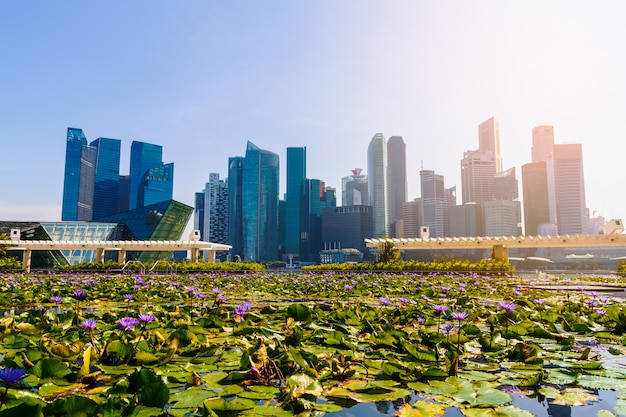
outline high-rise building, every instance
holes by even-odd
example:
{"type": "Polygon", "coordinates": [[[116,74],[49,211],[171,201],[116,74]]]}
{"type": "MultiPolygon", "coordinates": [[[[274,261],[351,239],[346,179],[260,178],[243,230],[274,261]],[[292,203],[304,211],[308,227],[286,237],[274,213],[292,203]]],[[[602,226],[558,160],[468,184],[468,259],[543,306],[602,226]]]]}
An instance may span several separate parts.
{"type": "Polygon", "coordinates": [[[422,203],[421,198],[415,198],[414,200],[403,204],[403,234],[405,238],[419,238],[422,224],[422,203]]]}
{"type": "Polygon", "coordinates": [[[370,142],[368,149],[368,192],[373,212],[373,238],[379,238],[385,236],[389,236],[389,212],[387,148],[384,137],[382,133],[377,133],[370,142]]]}
{"type": "Polygon", "coordinates": [[[306,262],[319,262],[319,252],[323,249],[322,244],[322,194],[321,181],[317,179],[304,179],[301,194],[301,215],[299,228],[300,232],[300,248],[299,252],[300,260],[306,262]]]}
{"type": "Polygon", "coordinates": [[[479,204],[493,200],[494,196],[494,178],[496,174],[496,162],[491,152],[484,152],[480,150],[465,151],[461,163],[462,201],[463,205],[471,202],[479,204]]]}
{"type": "MultiPolygon", "coordinates": [[[[387,145],[388,163],[389,210],[390,230],[395,229],[390,225],[402,220],[403,216],[403,205],[407,200],[408,188],[406,170],[406,146],[401,136],[393,136],[389,138],[387,145]]],[[[393,235],[392,237],[401,237],[393,235]]]]}
{"type": "Polygon", "coordinates": [[[244,157],[229,157],[228,166],[228,209],[229,235],[228,244],[231,245],[230,255],[232,260],[244,260],[243,225],[243,209],[242,204],[243,182],[243,175],[244,157]]]}
{"type": "Polygon", "coordinates": [[[545,225],[552,224],[550,213],[550,202],[548,190],[548,182],[547,161],[526,163],[522,167],[522,185],[524,212],[524,231],[525,235],[536,236],[542,235],[546,229],[545,225]]]}
{"type": "Polygon", "coordinates": [[[356,168],[351,171],[353,175],[347,176],[342,178],[342,206],[363,205],[369,205],[368,180],[366,174],[361,174],[362,170],[361,168],[356,168]]]}
{"type": "Polygon", "coordinates": [[[138,190],[138,203],[141,207],[157,203],[163,201],[171,200],[173,193],[174,163],[162,164],[148,169],[143,177],[138,190]]]}
{"type": "Polygon", "coordinates": [[[323,210],[322,221],[322,238],[324,249],[328,250],[357,249],[364,255],[364,261],[372,260],[372,254],[366,246],[365,239],[372,237],[373,233],[372,229],[373,219],[372,207],[363,205],[355,205],[351,206],[330,207],[323,210]]]}
{"type": "Polygon", "coordinates": [[[261,149],[252,143],[248,141],[245,158],[243,162],[242,195],[243,254],[246,261],[265,262],[278,260],[279,240],[279,230],[278,226],[279,212],[279,158],[277,154],[261,149]]]}
{"type": "Polygon", "coordinates": [[[556,215],[558,227],[558,234],[565,235],[583,234],[586,230],[589,215],[586,205],[582,153],[582,146],[579,144],[558,144],[554,146],[554,170],[556,201],[556,215]]]}
{"type": "Polygon", "coordinates": [[[92,221],[93,206],[96,153],[93,147],[88,146],[87,141],[82,129],[72,128],[67,128],[67,137],[65,167],[63,197],[62,208],[62,221],[92,221]]]}
{"type": "Polygon", "coordinates": [[[538,126],[532,129],[532,162],[541,162],[553,159],[554,147],[554,126],[544,125],[542,126],[538,126]]]}
{"type": "Polygon", "coordinates": [[[285,254],[297,260],[300,256],[301,246],[301,212],[303,188],[306,177],[306,147],[287,147],[287,177],[285,206],[285,254]]]}
{"type": "Polygon", "coordinates": [[[99,138],[91,142],[90,146],[95,149],[96,157],[93,203],[93,212],[92,219],[95,220],[118,213],[118,202],[120,190],[120,164],[121,140],[117,139],[103,138],[99,138]]]}
{"type": "MultiPolygon", "coordinates": [[[[200,231],[200,236],[201,240],[215,243],[228,244],[229,234],[228,219],[228,185],[226,181],[219,179],[219,174],[210,172],[208,181],[203,191],[196,194],[196,198],[194,214],[194,228],[200,231]]],[[[217,259],[222,261],[227,259],[227,252],[217,253],[217,259]]]]}
{"type": "Polygon", "coordinates": [[[162,166],[162,146],[138,141],[133,141],[131,145],[130,166],[130,183],[129,206],[131,210],[145,205],[140,196],[142,184],[145,184],[146,178],[150,169],[162,166]]]}
{"type": "Polygon", "coordinates": [[[495,161],[496,172],[502,172],[502,160],[500,146],[500,129],[499,122],[494,116],[489,119],[478,126],[479,134],[479,150],[482,152],[490,152],[492,155],[495,161]]]}
{"type": "Polygon", "coordinates": [[[483,206],[475,203],[465,203],[467,204],[458,205],[450,207],[449,212],[449,237],[468,237],[485,236],[483,220],[484,222],[483,206]]]}
{"type": "Polygon", "coordinates": [[[421,198],[422,207],[421,211],[422,217],[422,222],[421,226],[428,226],[430,237],[447,237],[449,234],[448,219],[448,211],[451,206],[455,205],[456,195],[455,187],[447,190],[444,185],[444,177],[431,170],[420,170],[421,198]]]}
{"type": "Polygon", "coordinates": [[[521,204],[518,198],[519,193],[518,188],[518,183],[515,173],[515,168],[510,169],[497,173],[494,179],[494,200],[483,202],[484,226],[486,236],[519,236],[521,233],[521,204]]]}

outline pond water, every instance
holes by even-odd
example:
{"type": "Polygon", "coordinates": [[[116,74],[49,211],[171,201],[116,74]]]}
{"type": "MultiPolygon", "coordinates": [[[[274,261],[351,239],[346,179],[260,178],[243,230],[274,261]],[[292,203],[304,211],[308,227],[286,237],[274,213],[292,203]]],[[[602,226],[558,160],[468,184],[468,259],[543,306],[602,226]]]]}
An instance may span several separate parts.
{"type": "MultiPolygon", "coordinates": [[[[613,412],[618,415],[613,409],[617,399],[617,392],[608,390],[589,390],[589,392],[597,396],[599,400],[590,404],[582,406],[573,406],[559,405],[547,400],[540,401],[537,397],[532,398],[525,395],[512,394],[514,399],[512,405],[519,408],[530,412],[539,417],[592,417],[597,415],[598,411],[603,410],[607,410],[613,412]]],[[[362,403],[338,412],[328,413],[324,417],[373,417],[394,416],[397,412],[406,402],[413,403],[421,398],[415,396],[403,400],[393,401],[383,401],[375,403],[362,403]]],[[[461,411],[455,407],[451,407],[446,410],[444,417],[464,417],[461,411]]]]}

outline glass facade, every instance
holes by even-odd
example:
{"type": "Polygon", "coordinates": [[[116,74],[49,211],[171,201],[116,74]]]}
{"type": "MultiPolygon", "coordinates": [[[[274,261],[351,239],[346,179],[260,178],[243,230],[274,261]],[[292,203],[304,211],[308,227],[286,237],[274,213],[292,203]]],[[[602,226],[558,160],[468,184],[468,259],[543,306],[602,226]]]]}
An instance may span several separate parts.
{"type": "Polygon", "coordinates": [[[368,193],[373,212],[374,229],[372,237],[377,238],[385,236],[389,236],[389,214],[388,181],[387,148],[383,134],[377,133],[372,139],[368,147],[368,193]]]}
{"type": "Polygon", "coordinates": [[[173,162],[168,164],[164,164],[148,169],[148,170],[141,183],[138,191],[139,195],[138,200],[141,207],[164,201],[171,200],[173,193],[173,184],[174,166],[173,162]]]}
{"type": "Polygon", "coordinates": [[[243,182],[243,173],[244,157],[229,157],[228,174],[228,206],[229,236],[228,241],[231,246],[231,260],[239,259],[243,260],[243,225],[242,204],[243,182]]]}
{"type": "Polygon", "coordinates": [[[243,239],[243,253],[245,261],[264,262],[274,261],[278,259],[279,238],[278,220],[279,216],[279,158],[277,154],[261,149],[248,141],[243,167],[242,189],[243,239]]]}
{"type": "Polygon", "coordinates": [[[131,145],[130,168],[129,201],[129,210],[144,206],[139,199],[139,189],[147,174],[150,169],[162,165],[162,146],[138,141],[133,141],[131,145]]]}
{"type": "Polygon", "coordinates": [[[117,139],[99,138],[89,144],[95,149],[96,155],[96,160],[94,184],[93,207],[93,212],[92,219],[94,220],[114,214],[118,212],[119,187],[120,177],[119,173],[120,169],[120,161],[121,141],[117,139]]]}
{"type": "Polygon", "coordinates": [[[301,250],[301,195],[306,177],[306,147],[287,147],[287,176],[285,224],[285,254],[294,256],[296,260],[300,258],[301,250]]]}
{"type": "Polygon", "coordinates": [[[95,165],[95,150],[91,147],[87,145],[87,141],[82,130],[74,128],[68,128],[67,135],[64,181],[62,209],[62,220],[67,221],[88,221],[92,219],[92,208],[94,189],[95,165]]]}

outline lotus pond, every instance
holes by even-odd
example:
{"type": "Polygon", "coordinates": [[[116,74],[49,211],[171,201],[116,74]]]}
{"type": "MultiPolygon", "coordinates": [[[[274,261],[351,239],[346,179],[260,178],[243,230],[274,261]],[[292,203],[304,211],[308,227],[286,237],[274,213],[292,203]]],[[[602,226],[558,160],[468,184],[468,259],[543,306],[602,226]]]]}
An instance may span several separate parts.
{"type": "Polygon", "coordinates": [[[0,416],[360,416],[554,416],[569,415],[606,417],[626,414],[626,306],[622,299],[602,290],[626,286],[620,277],[593,277],[543,282],[508,275],[326,272],[293,274],[254,272],[240,274],[198,272],[187,274],[153,275],[10,273],[0,274],[0,416]]]}

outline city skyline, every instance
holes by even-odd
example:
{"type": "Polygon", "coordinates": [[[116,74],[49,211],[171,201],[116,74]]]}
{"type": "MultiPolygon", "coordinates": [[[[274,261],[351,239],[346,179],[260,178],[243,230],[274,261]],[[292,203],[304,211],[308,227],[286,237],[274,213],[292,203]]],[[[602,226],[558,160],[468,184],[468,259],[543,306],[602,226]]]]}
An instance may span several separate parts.
{"type": "MultiPolygon", "coordinates": [[[[134,140],[163,145],[163,160],[177,164],[173,198],[193,207],[194,193],[201,189],[212,171],[228,177],[228,157],[238,154],[248,140],[280,155],[280,198],[286,187],[286,148],[307,147],[307,175],[341,190],[341,179],[358,167],[367,171],[367,144],[377,131],[388,137],[402,136],[406,144],[408,201],[420,196],[419,173],[421,166],[445,177],[446,187],[461,187],[460,161],[465,151],[476,148],[479,124],[494,116],[500,121],[500,142],[503,170],[515,167],[519,176],[522,165],[531,161],[532,131],[536,126],[553,125],[556,142],[582,144],[587,208],[608,218],[625,218],[626,197],[604,185],[607,177],[618,184],[621,177],[621,154],[615,151],[626,131],[622,116],[626,107],[625,60],[615,53],[626,32],[620,21],[626,9],[620,2],[603,2],[593,7],[582,2],[481,2],[469,5],[447,0],[433,4],[346,1],[333,5],[316,2],[215,4],[191,3],[179,7],[141,1],[130,5],[84,5],[74,1],[52,6],[44,2],[0,5],[0,31],[8,64],[0,70],[0,123],[3,127],[0,153],[5,157],[0,174],[11,179],[0,184],[0,218],[6,220],[60,220],[64,161],[63,137],[68,126],[79,126],[88,138],[121,138],[123,150],[134,140]],[[16,36],[28,21],[33,30],[16,36]],[[57,24],[65,20],[76,22],[76,26],[57,24]]],[[[121,166],[128,166],[129,154],[122,154],[121,166]]]]}

